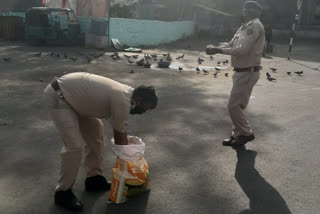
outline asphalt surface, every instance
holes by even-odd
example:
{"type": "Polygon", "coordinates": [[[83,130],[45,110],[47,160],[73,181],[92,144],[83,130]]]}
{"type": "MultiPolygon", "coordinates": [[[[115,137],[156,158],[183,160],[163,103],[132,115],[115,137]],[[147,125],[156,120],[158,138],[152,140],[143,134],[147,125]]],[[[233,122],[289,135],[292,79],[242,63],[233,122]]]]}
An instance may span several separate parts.
{"type": "MultiPolygon", "coordinates": [[[[272,57],[263,59],[263,70],[259,81],[254,89],[247,111],[248,117],[255,132],[256,140],[247,144],[246,148],[235,150],[221,145],[221,140],[229,136],[231,131],[231,124],[226,108],[232,84],[231,79],[232,72],[229,64],[214,79],[211,70],[209,75],[197,74],[195,69],[199,55],[206,60],[202,66],[215,66],[217,61],[229,59],[228,56],[217,55],[213,61],[201,51],[172,48],[168,51],[175,57],[185,52],[185,58],[176,63],[186,68],[181,72],[176,69],[147,69],[128,64],[125,60],[113,61],[110,52],[88,64],[85,56],[100,51],[77,48],[39,47],[29,47],[22,43],[11,43],[0,40],[0,57],[12,57],[8,63],[0,58],[0,213],[8,214],[69,213],[63,209],[55,206],[53,202],[54,190],[57,180],[61,142],[46,110],[42,95],[42,91],[54,76],[72,72],[89,72],[99,74],[130,85],[151,84],[158,88],[159,102],[157,109],[140,116],[132,116],[129,120],[128,134],[140,136],[146,144],[145,158],[149,163],[151,180],[151,192],[122,204],[107,204],[109,192],[97,194],[84,192],[85,172],[83,168],[73,188],[76,195],[84,204],[83,213],[180,214],[274,214],[314,214],[320,211],[320,160],[319,156],[320,120],[320,72],[312,68],[320,68],[319,44],[298,43],[293,50],[292,61],[286,61],[287,44],[276,44],[272,57]],[[278,81],[271,82],[267,81],[265,75],[267,71],[278,81]],[[78,57],[77,62],[63,57],[64,53],[78,57]],[[304,74],[300,76],[286,73],[302,70],[304,74]],[[60,58],[49,55],[52,52],[61,54],[60,58]],[[40,58],[33,55],[39,51],[43,52],[40,58]],[[274,67],[278,69],[275,74],[268,67],[274,67]],[[223,75],[228,71],[229,77],[223,75]]],[[[115,158],[111,150],[110,138],[112,137],[110,125],[105,121],[104,175],[109,179],[115,158]]],[[[167,53],[168,49],[149,49],[148,53],[167,53]]]]}

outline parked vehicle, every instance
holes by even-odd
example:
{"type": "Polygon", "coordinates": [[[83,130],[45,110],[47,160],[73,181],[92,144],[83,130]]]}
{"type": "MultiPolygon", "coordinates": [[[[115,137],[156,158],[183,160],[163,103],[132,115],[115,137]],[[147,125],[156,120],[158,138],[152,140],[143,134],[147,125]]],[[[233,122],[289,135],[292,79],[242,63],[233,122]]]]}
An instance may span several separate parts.
{"type": "Polygon", "coordinates": [[[80,43],[84,41],[84,34],[80,32],[80,24],[77,18],[74,13],[71,9],[52,8],[42,7],[34,7],[27,10],[26,13],[25,28],[26,38],[28,42],[34,45],[38,45],[47,43],[52,44],[76,44],[80,43]]]}

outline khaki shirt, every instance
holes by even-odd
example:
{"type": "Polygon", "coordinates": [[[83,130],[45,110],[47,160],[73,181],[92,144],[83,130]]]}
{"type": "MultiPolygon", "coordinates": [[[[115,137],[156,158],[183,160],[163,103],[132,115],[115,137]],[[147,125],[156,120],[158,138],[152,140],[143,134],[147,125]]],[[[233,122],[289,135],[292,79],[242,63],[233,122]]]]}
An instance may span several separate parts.
{"type": "Polygon", "coordinates": [[[131,105],[131,96],[134,89],[129,86],[125,85],[105,77],[87,73],[70,73],[57,79],[62,92],[65,99],[79,115],[96,118],[104,118],[108,119],[114,129],[120,132],[125,132],[126,126],[131,105]]]}
{"type": "Polygon", "coordinates": [[[238,68],[244,68],[256,66],[260,66],[261,62],[261,59],[264,47],[265,39],[265,35],[264,28],[262,24],[258,18],[255,19],[243,24],[238,30],[231,41],[227,43],[220,47],[223,54],[231,55],[231,63],[233,67],[238,68]]]}

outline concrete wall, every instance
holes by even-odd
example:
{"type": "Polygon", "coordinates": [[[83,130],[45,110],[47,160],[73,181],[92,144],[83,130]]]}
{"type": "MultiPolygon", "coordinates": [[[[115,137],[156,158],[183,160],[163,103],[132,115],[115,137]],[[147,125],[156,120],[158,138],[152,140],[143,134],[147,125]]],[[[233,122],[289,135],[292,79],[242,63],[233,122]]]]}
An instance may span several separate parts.
{"type": "Polygon", "coordinates": [[[131,45],[129,46],[138,45],[156,45],[171,42],[179,39],[193,34],[194,30],[193,21],[184,21],[166,22],[160,21],[142,20],[138,20],[115,18],[110,18],[110,37],[119,39],[122,44],[131,45]]]}
{"type": "MultiPolygon", "coordinates": [[[[155,45],[172,42],[182,38],[186,36],[191,36],[194,32],[194,26],[192,21],[185,21],[165,22],[161,21],[141,20],[130,19],[116,18],[110,18],[110,38],[114,38],[118,39],[121,43],[129,46],[146,45],[155,45]]],[[[87,17],[78,17],[81,27],[81,32],[89,32],[91,19],[87,17]]],[[[103,18],[104,20],[108,20],[107,18],[103,18]]]]}

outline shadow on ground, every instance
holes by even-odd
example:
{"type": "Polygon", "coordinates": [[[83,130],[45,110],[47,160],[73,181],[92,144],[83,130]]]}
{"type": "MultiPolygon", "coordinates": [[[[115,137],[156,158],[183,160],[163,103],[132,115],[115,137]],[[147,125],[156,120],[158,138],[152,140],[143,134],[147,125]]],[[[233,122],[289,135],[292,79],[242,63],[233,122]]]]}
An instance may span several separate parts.
{"type": "Polygon", "coordinates": [[[236,150],[238,159],[235,172],[235,177],[237,181],[251,202],[249,204],[250,208],[239,213],[241,214],[289,214],[291,213],[285,201],[276,189],[267,182],[259,173],[254,167],[256,158],[257,152],[251,150],[247,150],[243,147],[236,150]]]}

